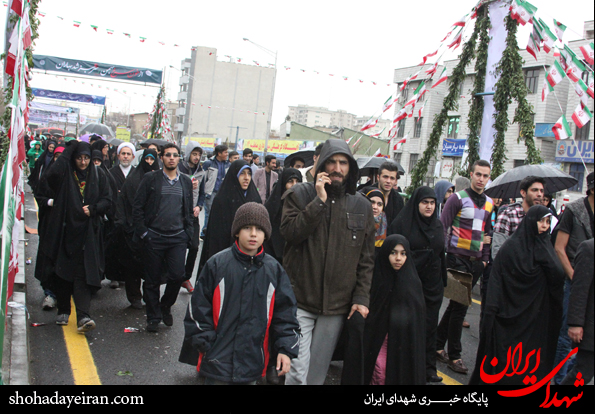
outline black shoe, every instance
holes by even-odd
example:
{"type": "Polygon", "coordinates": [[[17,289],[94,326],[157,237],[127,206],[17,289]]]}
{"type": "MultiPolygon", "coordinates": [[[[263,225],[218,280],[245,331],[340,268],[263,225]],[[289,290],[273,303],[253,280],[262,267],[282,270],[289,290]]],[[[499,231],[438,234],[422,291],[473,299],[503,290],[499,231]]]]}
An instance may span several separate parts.
{"type": "Polygon", "coordinates": [[[172,317],[170,308],[166,308],[164,307],[161,309],[162,313],[162,320],[163,322],[166,326],[171,327],[173,324],[173,315],[172,317]]]}
{"type": "Polygon", "coordinates": [[[266,371],[266,382],[271,385],[280,385],[281,382],[276,370],[276,366],[273,364],[268,367],[266,371]]]}
{"type": "Polygon", "coordinates": [[[156,321],[150,321],[152,322],[148,322],[146,328],[147,332],[158,332],[158,322],[156,321]]]}
{"type": "Polygon", "coordinates": [[[434,375],[427,377],[426,382],[435,383],[442,382],[443,380],[443,378],[437,375],[434,375]]]}

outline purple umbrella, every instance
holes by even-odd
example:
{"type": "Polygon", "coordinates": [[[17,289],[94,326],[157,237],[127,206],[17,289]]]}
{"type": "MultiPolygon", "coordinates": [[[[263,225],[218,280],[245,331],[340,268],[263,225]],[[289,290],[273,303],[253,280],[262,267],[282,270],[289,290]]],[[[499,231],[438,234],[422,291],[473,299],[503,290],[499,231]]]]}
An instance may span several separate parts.
{"type": "Polygon", "coordinates": [[[79,138],[80,140],[88,143],[90,142],[90,138],[92,135],[96,135],[100,137],[100,138],[104,140],[106,139],[102,136],[97,134],[86,134],[84,135],[83,135],[79,138]]]}

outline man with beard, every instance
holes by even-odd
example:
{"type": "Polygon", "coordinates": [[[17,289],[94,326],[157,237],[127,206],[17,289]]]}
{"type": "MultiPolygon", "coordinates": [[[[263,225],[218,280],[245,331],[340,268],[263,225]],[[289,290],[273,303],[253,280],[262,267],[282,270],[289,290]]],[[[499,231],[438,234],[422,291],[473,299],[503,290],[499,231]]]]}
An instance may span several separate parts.
{"type": "Polygon", "coordinates": [[[191,178],[193,186],[193,202],[194,210],[193,225],[194,231],[192,239],[191,246],[188,251],[185,268],[186,278],[182,285],[190,294],[194,290],[190,280],[195,264],[199,246],[200,227],[199,216],[205,198],[204,187],[204,179],[205,173],[200,165],[200,161],[203,151],[197,142],[190,140],[186,146],[185,151],[184,160],[178,164],[178,170],[182,173],[187,175],[191,178]]]}
{"type": "Polygon", "coordinates": [[[385,203],[384,211],[386,215],[388,225],[390,226],[398,215],[404,206],[404,201],[402,197],[395,188],[397,186],[398,176],[398,167],[394,162],[387,161],[380,166],[377,176],[378,182],[373,185],[375,187],[381,190],[384,195],[385,203]]]}
{"type": "Polygon", "coordinates": [[[289,385],[305,384],[322,385],[326,377],[329,365],[346,317],[351,317],[356,310],[365,318],[368,312],[370,288],[374,264],[374,253],[375,225],[370,201],[356,192],[358,176],[357,164],[344,140],[332,139],[325,142],[322,148],[315,172],[315,182],[298,184],[285,193],[280,233],[287,242],[283,259],[283,264],[290,277],[298,305],[297,315],[303,335],[300,340],[299,357],[293,362],[285,383],[289,385]]]}
{"type": "Polygon", "coordinates": [[[134,199],[132,212],[136,238],[143,240],[145,253],[145,278],[143,289],[147,318],[147,332],[157,332],[161,320],[167,326],[173,326],[173,319],[170,308],[174,305],[185,276],[184,262],[187,248],[193,236],[193,195],[191,178],[177,171],[181,150],[174,144],[168,143],[162,149],[163,170],[145,174],[134,199]],[[167,280],[164,294],[160,297],[160,288],[164,262],[167,263],[167,280]]]}
{"type": "Polygon", "coordinates": [[[506,209],[499,213],[494,228],[492,249],[491,253],[494,260],[499,250],[502,245],[516,230],[525,216],[530,207],[543,204],[543,200],[545,188],[545,181],[542,177],[532,176],[528,176],[521,181],[520,188],[520,193],[523,200],[521,204],[517,202],[509,205],[506,209]]]}
{"type": "Polygon", "coordinates": [[[117,253],[124,278],[127,299],[131,304],[132,308],[137,309],[142,309],[142,301],[141,283],[143,276],[143,257],[142,244],[133,241],[134,227],[132,215],[132,206],[135,195],[142,179],[146,173],[159,170],[159,166],[157,160],[158,156],[156,151],[152,149],[145,149],[139,158],[140,160],[138,165],[128,176],[121,189],[117,202],[115,216],[115,225],[117,230],[122,236],[122,240],[117,253]]]}
{"type": "Polygon", "coordinates": [[[90,315],[91,292],[100,289],[104,266],[103,245],[100,228],[101,217],[107,212],[111,204],[111,191],[105,175],[96,167],[91,164],[91,150],[89,144],[82,142],[76,142],[68,146],[43,178],[47,181],[49,193],[54,196],[53,207],[49,213],[45,230],[46,235],[41,240],[39,248],[53,266],[55,274],[53,285],[58,303],[58,315],[56,321],[57,325],[67,325],[70,313],[70,296],[74,298],[79,332],[84,333],[95,328],[95,324],[90,315]]]}

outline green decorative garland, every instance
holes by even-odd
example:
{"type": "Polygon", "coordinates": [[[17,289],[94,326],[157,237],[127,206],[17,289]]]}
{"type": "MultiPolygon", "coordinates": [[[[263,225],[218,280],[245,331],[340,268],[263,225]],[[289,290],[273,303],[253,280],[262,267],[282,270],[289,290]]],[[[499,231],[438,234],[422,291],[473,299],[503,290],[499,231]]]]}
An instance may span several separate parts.
{"type": "Polygon", "coordinates": [[[427,173],[430,160],[436,156],[444,126],[448,118],[448,112],[458,109],[458,101],[460,97],[460,86],[466,76],[465,68],[468,66],[475,54],[475,49],[480,30],[483,25],[483,20],[487,19],[486,13],[483,12],[484,5],[478,11],[477,21],[473,33],[470,38],[465,44],[458,64],[454,69],[452,74],[449,78],[449,93],[444,99],[442,111],[434,117],[434,121],[433,128],[428,141],[427,146],[421,158],[416,164],[412,172],[412,178],[411,185],[406,189],[407,193],[411,195],[416,187],[423,185],[423,181],[427,173]]]}
{"type": "Polygon", "coordinates": [[[491,178],[495,179],[504,172],[504,163],[507,159],[506,155],[505,136],[509,124],[508,119],[508,107],[514,98],[518,105],[513,119],[513,123],[518,123],[520,127],[519,143],[523,137],[527,151],[527,164],[538,164],[543,162],[540,153],[536,148],[534,138],[533,109],[526,99],[528,93],[523,74],[523,60],[518,51],[518,44],[516,38],[518,23],[508,15],[506,21],[507,34],[506,45],[501,61],[496,69],[500,77],[495,86],[494,105],[496,111],[495,118],[496,139],[494,143],[491,162],[492,166],[491,178]]]}
{"type": "MultiPolygon", "coordinates": [[[[29,17],[31,29],[32,46],[25,51],[29,67],[30,68],[34,68],[33,59],[33,45],[35,44],[35,40],[39,37],[38,30],[40,20],[36,17],[38,6],[41,0],[31,0],[30,2],[29,17]]],[[[8,152],[8,148],[10,141],[6,133],[0,133],[0,168],[4,163],[8,152]]],[[[6,132],[7,132],[10,127],[11,121],[11,108],[6,107],[5,110],[0,119],[0,123],[6,132]]],[[[7,86],[4,90],[4,104],[6,105],[12,101],[12,89],[13,79],[11,76],[7,76],[7,86]]],[[[34,98],[31,88],[27,85],[26,87],[27,101],[31,102],[34,98]]],[[[10,24],[13,28],[19,17],[15,14],[10,15],[10,24]]],[[[1,57],[1,61],[6,58],[4,52],[1,57]]],[[[6,35],[9,36],[8,32],[6,35]]]]}

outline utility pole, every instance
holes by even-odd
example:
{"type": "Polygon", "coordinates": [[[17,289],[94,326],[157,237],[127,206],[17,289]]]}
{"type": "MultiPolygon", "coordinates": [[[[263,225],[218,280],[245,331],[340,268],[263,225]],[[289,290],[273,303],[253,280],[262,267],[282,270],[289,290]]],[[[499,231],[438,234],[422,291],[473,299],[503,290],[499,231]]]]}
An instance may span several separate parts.
{"type": "Polygon", "coordinates": [[[236,128],[235,148],[234,148],[237,152],[237,146],[239,133],[239,129],[247,129],[246,127],[234,126],[228,126],[231,128],[236,128]]]}

